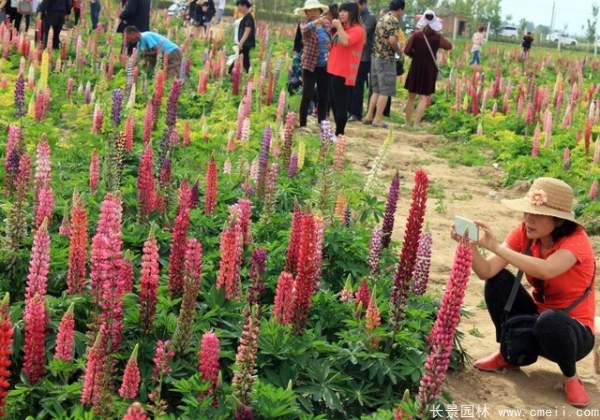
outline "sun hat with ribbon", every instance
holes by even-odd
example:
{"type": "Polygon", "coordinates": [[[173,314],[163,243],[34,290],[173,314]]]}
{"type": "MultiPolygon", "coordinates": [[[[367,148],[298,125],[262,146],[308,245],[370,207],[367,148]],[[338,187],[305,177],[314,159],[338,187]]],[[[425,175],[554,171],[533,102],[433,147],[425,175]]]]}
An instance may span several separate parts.
{"type": "Polygon", "coordinates": [[[574,196],[572,188],[566,183],[558,179],[547,177],[543,177],[535,180],[526,196],[522,198],[513,200],[502,200],[502,203],[507,207],[513,210],[531,214],[551,216],[578,223],[573,212],[574,196]]]}
{"type": "Polygon", "coordinates": [[[441,31],[443,27],[442,20],[438,18],[433,10],[428,9],[422,15],[418,17],[418,21],[416,25],[417,29],[422,29],[428,26],[433,30],[437,32],[441,31]]]}
{"type": "Polygon", "coordinates": [[[318,0],[306,0],[304,6],[300,8],[296,8],[293,14],[303,16],[305,11],[309,10],[320,9],[322,10],[322,13],[327,13],[328,9],[329,11],[329,6],[321,4],[318,0]]]}

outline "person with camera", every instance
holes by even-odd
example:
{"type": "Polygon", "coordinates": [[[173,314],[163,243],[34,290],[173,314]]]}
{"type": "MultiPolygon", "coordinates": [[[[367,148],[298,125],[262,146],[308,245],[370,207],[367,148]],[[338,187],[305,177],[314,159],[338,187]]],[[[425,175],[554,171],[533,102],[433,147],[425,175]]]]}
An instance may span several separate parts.
{"type": "Polygon", "coordinates": [[[405,108],[407,126],[412,125],[416,98],[420,96],[413,125],[418,128],[421,122],[428,101],[428,97],[435,92],[437,78],[440,71],[437,60],[437,53],[440,48],[447,50],[452,49],[452,44],[442,34],[442,22],[432,10],[427,10],[419,19],[416,26],[416,30],[409,39],[405,48],[404,53],[412,59],[405,83],[405,88],[410,93],[405,108]]]}
{"type": "Polygon", "coordinates": [[[306,0],[304,7],[295,10],[295,14],[304,15],[305,19],[300,25],[303,46],[301,58],[302,70],[302,97],[299,111],[300,127],[306,127],[309,105],[315,94],[315,85],[318,93],[317,106],[318,123],[327,118],[328,102],[328,80],[326,68],[329,48],[331,40],[329,31],[331,24],[323,14],[328,12],[328,6],[322,4],[317,0],[306,0]]]}
{"type": "Polygon", "coordinates": [[[387,124],[383,122],[383,115],[388,99],[396,95],[396,54],[402,54],[402,47],[398,38],[398,34],[401,30],[401,19],[404,13],[405,4],[405,0],[391,0],[389,6],[389,10],[379,21],[376,26],[373,53],[371,63],[371,84],[372,94],[369,103],[368,113],[365,119],[364,123],[372,126],[387,128],[387,124]]]}
{"type": "MultiPolygon", "coordinates": [[[[477,369],[489,372],[532,364],[541,356],[557,363],[564,376],[563,387],[568,404],[584,408],[590,400],[583,383],[577,376],[576,363],[592,351],[594,345],[595,293],[594,285],[596,264],[591,242],[584,229],[577,221],[573,212],[573,189],[565,182],[552,178],[537,178],[525,198],[502,201],[508,208],[523,213],[522,222],[511,231],[502,244],[497,240],[491,225],[483,222],[475,222],[479,229],[479,239],[473,242],[473,270],[485,283],[485,302],[496,331],[496,341],[500,343],[500,350],[487,358],[477,360],[474,365],[477,369]],[[523,273],[532,289],[532,295],[520,284],[523,273]],[[515,276],[506,269],[507,264],[516,267],[520,272],[515,276]],[[491,256],[485,258],[477,248],[482,248],[490,252],[491,256]]],[[[452,236],[455,240],[461,240],[460,233],[453,227],[452,236]]]]}

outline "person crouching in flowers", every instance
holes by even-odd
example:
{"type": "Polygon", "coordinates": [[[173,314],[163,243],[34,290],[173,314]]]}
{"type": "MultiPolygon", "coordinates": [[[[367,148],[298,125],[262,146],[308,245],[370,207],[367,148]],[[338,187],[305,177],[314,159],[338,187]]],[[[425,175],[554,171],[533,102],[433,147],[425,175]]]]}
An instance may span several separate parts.
{"type": "Polygon", "coordinates": [[[157,33],[148,31],[146,32],[141,32],[134,26],[127,26],[124,32],[126,44],[131,47],[136,47],[138,55],[141,55],[148,63],[152,70],[156,64],[157,54],[166,54],[167,64],[167,74],[169,78],[176,77],[179,73],[183,56],[179,47],[167,38],[157,33]]]}
{"type": "MultiPolygon", "coordinates": [[[[563,387],[568,404],[578,407],[585,407],[590,401],[583,384],[576,374],[576,362],[590,353],[594,346],[595,290],[595,258],[590,241],[584,229],[576,220],[572,211],[573,201],[573,192],[570,186],[564,182],[553,178],[538,178],[533,184],[527,196],[521,199],[502,201],[509,208],[523,213],[523,220],[506,238],[502,244],[497,241],[491,225],[481,222],[475,222],[479,227],[479,240],[473,243],[473,269],[478,276],[485,281],[485,301],[496,330],[496,341],[500,343],[505,306],[516,278],[505,267],[510,264],[523,272],[533,289],[532,295],[520,284],[509,317],[526,314],[539,315],[533,328],[533,337],[538,343],[539,355],[557,363],[564,376],[563,387]],[[476,248],[484,248],[492,253],[491,257],[485,258],[476,248]],[[570,311],[565,308],[575,305],[570,311]]],[[[507,361],[499,351],[488,357],[477,361],[473,365],[480,370],[490,372],[508,368],[518,368],[507,361]]],[[[453,227],[452,235],[455,240],[461,239],[453,227]]]]}

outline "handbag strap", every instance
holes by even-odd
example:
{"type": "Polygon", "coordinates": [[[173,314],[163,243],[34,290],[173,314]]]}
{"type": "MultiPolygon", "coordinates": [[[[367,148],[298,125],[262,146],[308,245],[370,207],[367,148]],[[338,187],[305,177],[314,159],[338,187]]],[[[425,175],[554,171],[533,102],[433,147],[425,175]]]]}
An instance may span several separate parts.
{"type": "MultiPolygon", "coordinates": [[[[519,270],[516,277],[512,288],[504,308],[505,314],[506,316],[510,312],[514,303],[522,278],[524,274],[522,270],[519,270]]],[[[596,264],[594,261],[594,271],[590,285],[586,289],[575,301],[565,308],[561,309],[565,313],[567,314],[584,300],[588,296],[592,289],[596,273],[596,264]]],[[[532,242],[529,241],[526,248],[525,255],[531,255],[532,242]]]]}
{"type": "MultiPolygon", "coordinates": [[[[524,274],[522,270],[519,270],[516,276],[510,293],[505,305],[504,310],[506,316],[510,312],[514,303],[521,281],[524,274]]],[[[532,241],[528,241],[525,253],[525,255],[531,255],[531,251],[532,241]]]]}
{"type": "Polygon", "coordinates": [[[437,60],[426,35],[423,31],[422,34],[434,63],[435,66],[439,73],[440,69],[437,60]]]}

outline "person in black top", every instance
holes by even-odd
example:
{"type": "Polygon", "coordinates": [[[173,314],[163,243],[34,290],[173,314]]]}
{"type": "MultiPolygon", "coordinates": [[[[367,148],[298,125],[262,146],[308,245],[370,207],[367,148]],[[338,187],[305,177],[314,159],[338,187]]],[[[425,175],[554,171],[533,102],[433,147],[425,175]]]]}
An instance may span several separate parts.
{"type": "Polygon", "coordinates": [[[66,15],[69,15],[72,8],[72,4],[71,0],[43,0],[38,9],[38,11],[41,15],[42,23],[42,47],[45,48],[47,47],[49,31],[52,26],[53,31],[52,48],[56,50],[60,48],[60,33],[65,22],[66,15]]]}
{"type": "Polygon", "coordinates": [[[127,26],[134,26],[139,29],[140,32],[145,32],[150,30],[150,8],[151,4],[150,0],[127,0],[119,16],[120,22],[117,31],[118,33],[122,33],[127,26]]]}
{"type": "Polygon", "coordinates": [[[236,4],[238,11],[243,17],[239,25],[238,33],[239,45],[238,43],[239,54],[243,55],[243,65],[246,72],[249,73],[250,63],[250,50],[256,47],[256,28],[254,19],[251,13],[252,3],[248,0],[237,0],[236,4]]]}
{"type": "Polygon", "coordinates": [[[522,46],[523,50],[523,55],[522,57],[525,61],[529,56],[529,52],[532,46],[534,39],[532,36],[530,30],[523,38],[522,46]]]}
{"type": "Polygon", "coordinates": [[[195,26],[200,26],[206,28],[212,19],[216,12],[213,0],[198,0],[194,9],[194,13],[190,16],[195,26]]]}

